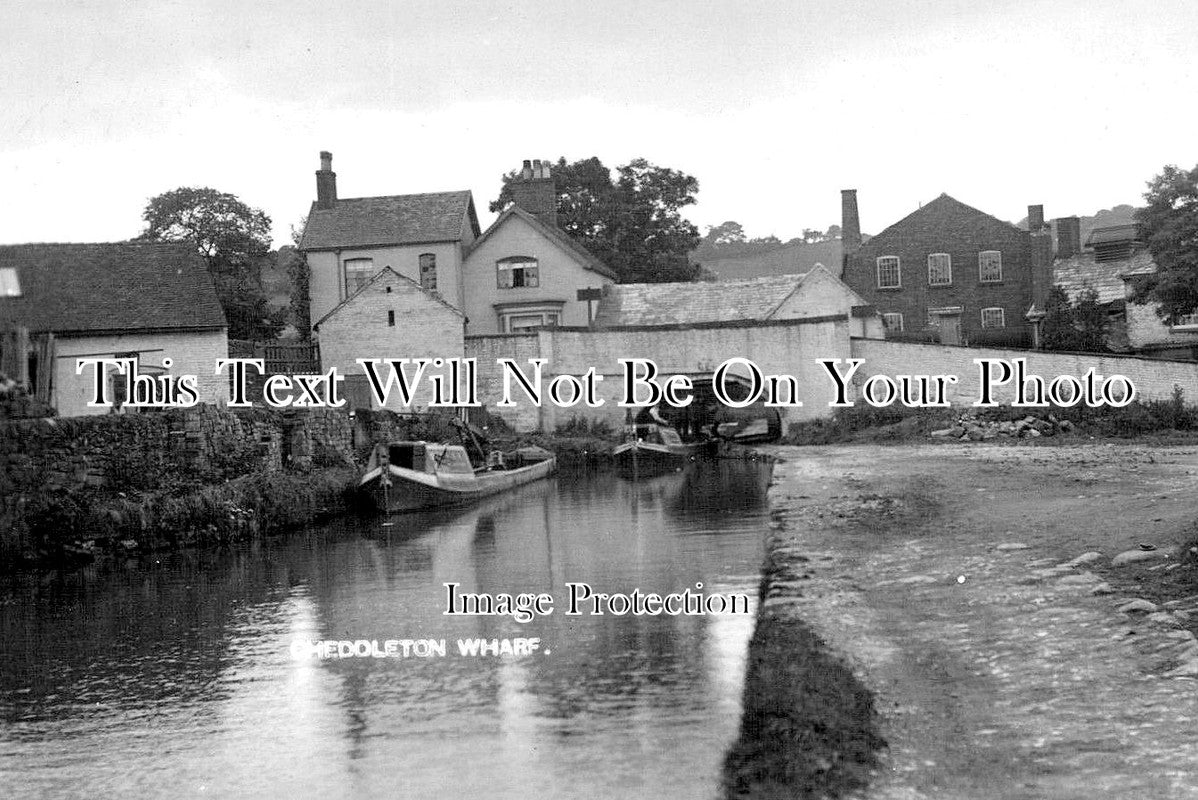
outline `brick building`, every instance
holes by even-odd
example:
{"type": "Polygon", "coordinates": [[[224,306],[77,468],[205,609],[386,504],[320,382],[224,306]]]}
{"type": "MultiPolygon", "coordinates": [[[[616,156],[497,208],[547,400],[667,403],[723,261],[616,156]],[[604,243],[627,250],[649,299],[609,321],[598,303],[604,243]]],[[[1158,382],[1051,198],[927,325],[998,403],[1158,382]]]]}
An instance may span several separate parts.
{"type": "Polygon", "coordinates": [[[1025,231],[943,194],[863,243],[855,189],[842,191],[843,281],[876,307],[886,323],[888,337],[955,344],[1031,346],[1033,329],[1026,316],[1033,305],[1042,310],[1052,279],[1052,233],[1045,223],[1042,206],[1029,206],[1029,231],[1025,231]]]}

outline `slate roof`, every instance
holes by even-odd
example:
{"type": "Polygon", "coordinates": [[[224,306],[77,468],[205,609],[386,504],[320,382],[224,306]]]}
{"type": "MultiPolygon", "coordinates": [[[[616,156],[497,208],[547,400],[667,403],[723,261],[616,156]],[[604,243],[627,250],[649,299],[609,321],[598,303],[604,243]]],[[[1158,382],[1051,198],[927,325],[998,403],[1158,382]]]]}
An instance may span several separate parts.
{"type": "Polygon", "coordinates": [[[1094,252],[1090,251],[1059,260],[1054,265],[1054,283],[1062,287],[1072,301],[1089,288],[1097,291],[1099,304],[1105,304],[1125,299],[1126,292],[1123,277],[1128,276],[1154,273],[1157,268],[1149,252],[1145,249],[1134,253],[1129,258],[1100,262],[1096,261],[1094,252]]]}
{"type": "Polygon", "coordinates": [[[946,193],[941,193],[938,197],[922,206],[874,236],[870,241],[877,240],[876,243],[882,243],[893,230],[899,229],[924,216],[946,213],[968,216],[981,216],[1017,231],[1021,230],[1008,222],[999,219],[985,212],[968,205],[950,196],[946,193]]]}
{"type": "Polygon", "coordinates": [[[746,281],[640,284],[617,284],[606,287],[596,315],[595,327],[670,325],[767,319],[799,286],[805,278],[804,274],[763,277],[746,281]]]}
{"type": "Polygon", "coordinates": [[[397,272],[390,265],[381,269],[350,295],[313,324],[313,329],[318,329],[320,325],[339,312],[369,287],[384,276],[389,275],[409,284],[420,292],[426,295],[430,300],[440,304],[459,316],[464,318],[464,314],[458,309],[446,301],[438,294],[429,291],[415,281],[397,272]]]}
{"type": "Polygon", "coordinates": [[[470,190],[448,192],[357,198],[339,198],[332,209],[319,209],[313,202],[300,245],[300,250],[314,250],[456,241],[461,239],[465,222],[471,226],[476,237],[480,231],[470,190]]]}
{"type": "Polygon", "coordinates": [[[584,268],[596,272],[614,280],[618,279],[617,273],[562,230],[545,222],[535,215],[512,203],[484,233],[470,245],[469,251],[475,250],[505,223],[510,218],[515,216],[521,219],[577,258],[584,268]]]}
{"type": "Polygon", "coordinates": [[[18,298],[0,298],[0,319],[13,321],[33,332],[76,333],[219,329],[227,326],[210,274],[200,256],[188,245],[139,242],[88,244],[40,244],[0,245],[0,267],[15,267],[23,294],[18,298]]]}

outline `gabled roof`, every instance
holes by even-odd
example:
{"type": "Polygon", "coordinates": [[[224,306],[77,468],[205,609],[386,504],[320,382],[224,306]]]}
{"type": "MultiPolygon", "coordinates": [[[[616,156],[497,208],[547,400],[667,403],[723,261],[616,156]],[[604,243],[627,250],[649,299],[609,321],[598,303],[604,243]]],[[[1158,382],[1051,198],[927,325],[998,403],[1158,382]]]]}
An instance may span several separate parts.
{"type": "Polygon", "coordinates": [[[617,274],[561,229],[546,223],[537,216],[512,203],[505,209],[491,226],[474,242],[470,245],[470,252],[476,250],[512,217],[518,217],[563,249],[574,256],[583,267],[614,280],[618,279],[617,274]]]}
{"type": "Polygon", "coordinates": [[[882,242],[890,232],[905,225],[918,221],[921,217],[946,213],[952,213],[981,216],[1020,233],[1026,233],[1010,223],[999,219],[964,203],[942,192],[942,194],[936,198],[885,229],[870,239],[882,242]]]}
{"type": "Polygon", "coordinates": [[[797,290],[810,273],[799,275],[770,276],[745,281],[639,284],[618,284],[605,287],[594,322],[596,327],[648,326],[755,320],[767,320],[797,290]]]}
{"type": "Polygon", "coordinates": [[[465,224],[469,224],[475,236],[479,234],[479,226],[470,190],[449,192],[338,199],[332,209],[321,209],[313,202],[299,248],[304,251],[456,241],[461,240],[465,224]]]}
{"type": "Polygon", "coordinates": [[[1083,292],[1092,289],[1097,293],[1100,305],[1126,299],[1125,277],[1154,273],[1158,269],[1149,252],[1145,249],[1134,253],[1128,258],[1106,261],[1097,261],[1094,253],[1089,251],[1056,261],[1054,265],[1054,283],[1063,288],[1071,301],[1075,301],[1083,292]]]}
{"type": "Polygon", "coordinates": [[[314,323],[312,328],[317,328],[326,321],[361,295],[374,284],[385,277],[392,277],[407,285],[426,296],[430,301],[438,303],[459,316],[465,318],[464,314],[458,309],[444,300],[440,295],[428,291],[417,282],[397,272],[390,265],[381,269],[354,292],[314,323]]]}
{"type": "Polygon", "coordinates": [[[23,296],[16,298],[0,298],[0,318],[26,327],[32,332],[69,333],[215,329],[226,328],[227,324],[210,275],[201,257],[189,245],[170,243],[124,242],[91,244],[29,244],[0,246],[0,267],[16,268],[23,296]]]}

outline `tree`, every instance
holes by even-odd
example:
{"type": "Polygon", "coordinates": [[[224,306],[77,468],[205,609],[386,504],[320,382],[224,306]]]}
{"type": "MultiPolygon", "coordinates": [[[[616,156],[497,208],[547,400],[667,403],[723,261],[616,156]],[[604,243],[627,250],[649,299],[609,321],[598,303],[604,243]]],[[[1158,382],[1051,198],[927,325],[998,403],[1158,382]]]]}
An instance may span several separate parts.
{"type": "Polygon", "coordinates": [[[143,213],[146,229],[138,238],[147,241],[189,242],[206,261],[227,319],[230,338],[249,339],[273,338],[282,326],[282,315],[268,307],[261,279],[261,270],[275,256],[270,249],[270,219],[263,211],[249,207],[233,195],[206,188],[181,187],[150,199],[143,213]]]}
{"type": "Polygon", "coordinates": [[[1157,313],[1166,320],[1198,310],[1198,166],[1188,172],[1170,165],[1148,183],[1149,190],[1144,195],[1148,206],[1136,211],[1136,219],[1142,224],[1148,247],[1158,268],[1155,274],[1137,277],[1133,282],[1133,301],[1140,303],[1152,301],[1158,304],[1157,313]]]}
{"type": "Polygon", "coordinates": [[[1041,324],[1041,342],[1043,349],[1079,352],[1109,352],[1106,342],[1106,311],[1098,302],[1098,294],[1092,288],[1080,294],[1075,302],[1071,303],[1065,291],[1059,286],[1053,286],[1046,301],[1045,316],[1041,324]]]}
{"type": "Polygon", "coordinates": [[[722,225],[710,227],[702,243],[714,247],[745,243],[747,239],[741,224],[735,221],[725,221],[722,225]]]}
{"type": "Polygon", "coordinates": [[[304,253],[298,249],[307,220],[306,216],[296,225],[291,225],[291,237],[294,246],[285,246],[279,249],[278,254],[280,263],[285,269],[288,276],[290,288],[289,317],[291,322],[297,330],[301,339],[308,340],[311,334],[310,295],[310,269],[304,253]]]}
{"type": "MultiPolygon", "coordinates": [[[[635,159],[616,169],[616,176],[596,157],[568,163],[561,157],[553,168],[558,196],[558,223],[562,230],[616,272],[621,282],[662,282],[695,280],[701,268],[688,262],[687,254],[701,241],[697,228],[681,216],[681,209],[694,203],[698,187],[697,179],[678,171],[654,165],[644,159],[635,159]]],[[[490,211],[500,211],[512,201],[510,183],[519,179],[518,171],[503,175],[500,195],[489,205],[490,211]]]]}

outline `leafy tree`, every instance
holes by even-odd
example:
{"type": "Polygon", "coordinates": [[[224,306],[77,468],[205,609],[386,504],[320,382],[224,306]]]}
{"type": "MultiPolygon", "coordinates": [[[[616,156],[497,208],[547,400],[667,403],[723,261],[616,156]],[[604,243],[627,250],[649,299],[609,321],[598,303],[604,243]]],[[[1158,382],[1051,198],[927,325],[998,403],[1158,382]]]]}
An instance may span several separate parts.
{"type": "MultiPolygon", "coordinates": [[[[694,203],[698,187],[697,179],[678,171],[654,165],[644,159],[635,159],[617,168],[614,180],[610,170],[596,157],[573,162],[560,158],[553,169],[558,195],[558,223],[564,231],[617,273],[621,282],[662,282],[695,280],[701,269],[688,261],[687,255],[701,241],[697,228],[681,216],[681,209],[694,203]]],[[[512,201],[510,184],[519,178],[518,170],[503,175],[500,195],[489,205],[490,211],[500,211],[512,201]]]]}
{"type": "Polygon", "coordinates": [[[725,221],[722,225],[710,227],[707,234],[703,240],[703,244],[715,247],[745,243],[747,239],[741,224],[734,221],[725,221]]]}
{"type": "Polygon", "coordinates": [[[1136,219],[1142,223],[1148,247],[1159,270],[1155,274],[1137,277],[1133,282],[1133,301],[1141,303],[1151,301],[1158,304],[1158,314],[1166,319],[1193,312],[1198,306],[1198,166],[1188,171],[1169,165],[1148,183],[1149,190],[1144,195],[1148,205],[1136,211],[1136,219]]]}
{"type": "Polygon", "coordinates": [[[1106,343],[1106,311],[1098,302],[1098,295],[1093,289],[1083,292],[1072,304],[1061,286],[1053,286],[1046,301],[1045,317],[1041,324],[1041,342],[1043,349],[1082,352],[1109,352],[1106,343]]]}
{"type": "Polygon", "coordinates": [[[205,258],[228,322],[230,338],[261,339],[274,337],[282,325],[282,314],[268,307],[261,279],[261,270],[275,257],[270,248],[270,219],[263,211],[249,207],[233,195],[206,188],[181,187],[150,199],[143,213],[146,229],[138,238],[147,241],[189,242],[205,258]]]}

